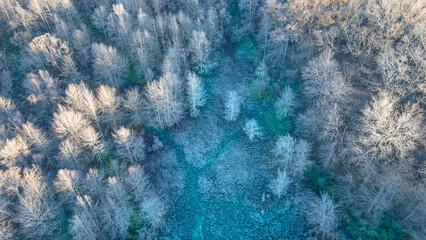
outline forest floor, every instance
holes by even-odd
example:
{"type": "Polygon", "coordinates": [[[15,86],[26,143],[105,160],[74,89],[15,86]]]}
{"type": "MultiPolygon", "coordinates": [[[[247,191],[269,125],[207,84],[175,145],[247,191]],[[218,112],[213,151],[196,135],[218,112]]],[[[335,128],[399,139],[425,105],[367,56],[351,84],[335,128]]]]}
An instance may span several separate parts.
{"type": "Polygon", "coordinates": [[[147,171],[157,172],[153,180],[168,199],[170,208],[167,215],[166,226],[161,230],[160,239],[297,239],[303,236],[305,227],[298,214],[297,196],[289,196],[279,199],[270,195],[267,187],[275,172],[268,167],[269,151],[277,134],[271,124],[270,113],[273,105],[270,99],[256,100],[249,97],[250,77],[253,71],[250,61],[231,49],[220,58],[218,68],[208,77],[203,78],[208,95],[207,103],[199,117],[194,119],[187,118],[176,127],[160,136],[165,147],[161,152],[154,155],[147,171]],[[244,97],[241,114],[236,122],[227,122],[224,118],[224,100],[228,90],[234,90],[244,97]],[[263,128],[264,136],[251,144],[243,131],[245,120],[255,118],[263,128]]]}

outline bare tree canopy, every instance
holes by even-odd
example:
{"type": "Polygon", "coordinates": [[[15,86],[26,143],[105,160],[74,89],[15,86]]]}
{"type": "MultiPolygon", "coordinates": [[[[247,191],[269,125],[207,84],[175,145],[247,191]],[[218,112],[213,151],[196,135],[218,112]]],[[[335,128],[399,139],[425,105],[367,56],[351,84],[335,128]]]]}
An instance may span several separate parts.
{"type": "Polygon", "coordinates": [[[91,240],[182,239],[426,239],[426,141],[425,122],[426,90],[426,0],[64,0],[0,0],[0,239],[87,239],[91,240]]]}

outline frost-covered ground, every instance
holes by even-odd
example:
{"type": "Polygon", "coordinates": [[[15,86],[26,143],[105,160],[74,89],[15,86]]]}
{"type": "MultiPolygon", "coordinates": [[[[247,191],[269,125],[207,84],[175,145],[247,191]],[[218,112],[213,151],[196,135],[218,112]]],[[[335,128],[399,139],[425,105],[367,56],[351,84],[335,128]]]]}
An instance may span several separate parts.
{"type": "Polygon", "coordinates": [[[163,136],[164,150],[153,157],[151,167],[160,172],[153,180],[168,198],[171,207],[168,212],[165,226],[161,232],[160,239],[300,239],[305,231],[303,223],[297,215],[299,207],[291,194],[279,200],[270,195],[267,186],[274,173],[268,166],[268,150],[274,138],[266,133],[262,139],[250,144],[242,129],[245,120],[249,118],[257,118],[262,124],[265,111],[272,105],[265,100],[261,101],[250,99],[248,95],[249,77],[253,70],[249,62],[239,56],[227,55],[220,60],[220,65],[209,78],[203,78],[208,94],[208,101],[202,111],[202,115],[195,119],[187,119],[163,136]],[[244,97],[241,114],[236,122],[228,122],[223,118],[224,106],[224,99],[228,90],[234,90],[244,97]]]}

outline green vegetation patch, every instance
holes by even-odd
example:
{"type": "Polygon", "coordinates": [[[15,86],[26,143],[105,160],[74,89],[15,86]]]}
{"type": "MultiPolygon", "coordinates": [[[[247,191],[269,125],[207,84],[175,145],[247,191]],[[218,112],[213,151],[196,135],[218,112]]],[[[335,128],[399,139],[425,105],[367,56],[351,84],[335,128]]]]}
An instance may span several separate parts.
{"type": "Polygon", "coordinates": [[[138,74],[136,72],[136,67],[134,63],[130,63],[128,66],[128,74],[127,79],[126,79],[129,83],[134,84],[141,86],[144,86],[146,82],[146,80],[144,78],[140,77],[138,77],[138,74]]]}
{"type": "Polygon", "coordinates": [[[247,37],[244,37],[239,41],[235,43],[235,49],[237,53],[238,54],[248,59],[253,62],[255,62],[257,58],[257,45],[255,40],[254,37],[250,36],[245,36],[247,37]]]}
{"type": "Polygon", "coordinates": [[[273,135],[283,135],[289,133],[293,130],[294,126],[293,119],[291,118],[280,119],[277,115],[273,106],[272,108],[271,108],[264,113],[264,120],[267,131],[273,135]]]}
{"type": "Polygon", "coordinates": [[[237,0],[233,0],[229,1],[227,9],[228,12],[231,16],[231,25],[235,25],[241,22],[241,19],[239,5],[239,1],[237,0]]]}

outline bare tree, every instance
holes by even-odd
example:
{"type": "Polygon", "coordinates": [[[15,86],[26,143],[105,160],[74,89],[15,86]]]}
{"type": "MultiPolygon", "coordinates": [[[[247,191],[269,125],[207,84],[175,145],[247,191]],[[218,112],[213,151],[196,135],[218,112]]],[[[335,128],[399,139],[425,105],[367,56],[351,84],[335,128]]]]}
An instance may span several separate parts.
{"type": "MultiPolygon", "coordinates": [[[[270,7],[270,4],[266,4],[261,10],[262,14],[259,24],[259,28],[257,36],[258,42],[261,43],[262,59],[262,63],[266,63],[265,62],[268,52],[268,48],[270,40],[269,37],[271,30],[273,27],[273,20],[270,15],[271,15],[269,5],[270,7]]],[[[275,3],[275,1],[271,1],[271,3],[275,3]]]]}
{"type": "Polygon", "coordinates": [[[300,177],[306,169],[310,164],[309,158],[310,146],[304,139],[297,140],[288,134],[278,138],[272,151],[275,158],[274,165],[279,169],[283,169],[294,178],[300,177]]]}
{"type": "Polygon", "coordinates": [[[186,12],[189,16],[190,18],[194,19],[198,19],[202,17],[199,11],[190,11],[193,9],[199,9],[202,7],[198,0],[191,0],[189,1],[185,1],[185,3],[182,2],[183,4],[182,8],[184,12],[186,12]]]}
{"type": "Polygon", "coordinates": [[[159,227],[164,224],[164,219],[166,212],[166,207],[162,200],[157,196],[153,195],[144,200],[140,205],[140,210],[141,208],[140,214],[141,218],[145,220],[155,229],[159,227]]]}
{"type": "Polygon", "coordinates": [[[257,136],[257,138],[258,138],[262,136],[261,128],[260,127],[255,119],[249,119],[251,120],[247,120],[243,128],[244,131],[248,137],[250,142],[253,142],[257,136]]]}
{"type": "Polygon", "coordinates": [[[151,81],[154,76],[153,70],[161,59],[161,52],[157,40],[146,30],[142,31],[138,29],[133,34],[133,46],[134,50],[133,57],[138,65],[136,70],[140,77],[144,77],[146,80],[151,81]]]}
{"type": "Polygon", "coordinates": [[[7,0],[0,2],[0,12],[2,13],[2,17],[1,17],[5,22],[9,22],[12,18],[12,17],[15,13],[16,9],[15,11],[17,5],[19,6],[18,2],[17,2],[10,0],[7,0]]]}
{"type": "Polygon", "coordinates": [[[84,195],[83,197],[77,195],[77,202],[74,211],[75,213],[71,221],[71,228],[70,230],[74,240],[82,239],[95,240],[99,238],[101,231],[101,225],[98,216],[101,211],[96,203],[88,196],[84,195]]]}
{"type": "Polygon", "coordinates": [[[138,88],[133,88],[131,89],[126,91],[126,96],[123,102],[123,105],[126,110],[127,115],[130,120],[132,125],[137,125],[141,123],[145,120],[145,115],[144,117],[143,109],[145,101],[144,102],[143,96],[140,92],[138,88]]]}
{"type": "Polygon", "coordinates": [[[16,233],[17,233],[16,225],[13,221],[14,215],[16,214],[11,207],[16,206],[16,202],[11,201],[16,198],[16,194],[15,189],[19,187],[19,180],[20,176],[21,168],[17,167],[9,167],[8,169],[2,170],[0,177],[0,192],[1,190],[0,199],[0,239],[11,239],[19,237],[16,233]]]}
{"type": "Polygon", "coordinates": [[[286,66],[286,59],[288,55],[290,44],[294,42],[295,38],[294,34],[294,30],[288,26],[283,27],[278,27],[273,30],[270,37],[269,49],[266,55],[265,60],[268,64],[271,64],[271,66],[278,67],[282,65],[286,66]]]}
{"type": "Polygon", "coordinates": [[[100,85],[97,89],[96,93],[98,102],[98,106],[101,114],[101,119],[105,122],[114,126],[121,120],[122,116],[121,112],[120,107],[122,100],[116,93],[116,88],[104,85],[100,85]]]}
{"type": "Polygon", "coordinates": [[[12,100],[4,97],[0,96],[0,122],[6,123],[6,122],[11,120],[14,119],[14,116],[16,112],[16,106],[12,100]]]}
{"type": "Polygon", "coordinates": [[[47,135],[40,129],[30,122],[27,122],[21,126],[20,132],[25,139],[25,140],[28,144],[30,146],[38,152],[43,154],[44,156],[45,157],[49,159],[51,152],[51,141],[49,140],[47,135]]]}
{"type": "Polygon", "coordinates": [[[55,15],[53,19],[54,28],[53,31],[54,35],[60,39],[67,42],[70,42],[71,36],[72,31],[74,30],[74,26],[73,26],[68,22],[63,20],[60,16],[56,15],[55,15]]]}
{"type": "Polygon", "coordinates": [[[89,170],[86,176],[85,183],[83,186],[84,188],[84,192],[92,198],[95,199],[102,199],[106,190],[105,189],[105,175],[104,171],[96,169],[89,169],[89,170]]]}
{"type": "Polygon", "coordinates": [[[319,100],[330,101],[334,102],[337,101],[342,101],[344,97],[348,94],[349,90],[349,85],[346,81],[341,72],[339,72],[339,66],[337,62],[333,59],[333,53],[331,49],[325,49],[319,57],[309,62],[307,66],[303,69],[302,74],[302,78],[305,80],[303,89],[306,95],[315,100],[319,100]]]}
{"type": "Polygon", "coordinates": [[[68,138],[61,142],[60,146],[59,147],[58,166],[63,168],[76,169],[82,169],[84,165],[88,162],[88,156],[85,154],[83,154],[84,150],[82,145],[77,141],[73,139],[68,138]]]}
{"type": "Polygon", "coordinates": [[[101,131],[100,120],[100,110],[96,99],[93,93],[87,86],[83,81],[79,85],[75,84],[69,84],[65,92],[66,96],[65,98],[65,102],[74,109],[82,113],[86,117],[91,120],[95,123],[99,131],[101,131]]]}
{"type": "Polygon", "coordinates": [[[377,60],[378,70],[381,75],[381,79],[376,79],[368,81],[368,84],[373,91],[378,91],[383,90],[392,93],[397,96],[404,98],[422,91],[422,85],[424,84],[424,65],[424,60],[416,61],[415,56],[411,57],[413,55],[404,51],[402,47],[394,49],[390,46],[386,48],[378,55],[377,60]],[[417,74],[417,70],[423,71],[423,73],[417,74]],[[418,64],[412,64],[415,60],[418,64]]]}
{"type": "Polygon", "coordinates": [[[142,136],[138,136],[130,129],[124,128],[126,127],[122,127],[118,129],[113,133],[114,142],[117,144],[117,152],[120,157],[129,159],[129,161],[133,164],[140,162],[144,159],[145,155],[145,144],[144,140],[142,136]]]}
{"type": "Polygon", "coordinates": [[[28,8],[41,19],[45,27],[48,32],[51,32],[51,28],[49,25],[49,21],[52,17],[52,10],[56,9],[59,2],[55,1],[49,1],[45,3],[43,1],[37,0],[30,0],[28,3],[28,8]]]}
{"type": "Polygon", "coordinates": [[[141,9],[148,10],[150,9],[150,6],[148,2],[142,1],[124,0],[120,0],[119,2],[123,4],[126,10],[127,9],[129,11],[130,15],[136,16],[141,9]]]}
{"type": "Polygon", "coordinates": [[[74,65],[73,60],[71,56],[71,52],[67,42],[63,42],[59,39],[54,36],[48,33],[35,38],[28,44],[28,48],[26,50],[27,58],[23,58],[25,67],[30,70],[35,69],[44,69],[49,70],[52,74],[53,72],[62,74],[63,73],[67,75],[72,69],[69,67],[74,65]]]}
{"type": "Polygon", "coordinates": [[[103,142],[101,140],[101,134],[96,131],[93,127],[89,125],[81,129],[79,136],[81,144],[89,150],[89,152],[93,158],[97,158],[100,163],[101,160],[101,156],[105,149],[104,146],[103,142]]]}
{"type": "Polygon", "coordinates": [[[426,213],[425,204],[426,206],[426,189],[423,183],[420,183],[414,187],[414,190],[410,189],[410,193],[404,192],[404,199],[403,197],[404,202],[407,201],[406,206],[404,206],[403,217],[402,221],[404,225],[411,226],[416,231],[415,236],[420,238],[426,232],[426,228],[421,220],[426,213]]]}
{"type": "Polygon", "coordinates": [[[0,158],[6,160],[6,165],[9,166],[14,166],[21,165],[30,152],[30,147],[29,145],[22,136],[19,135],[11,139],[7,139],[1,151],[0,152],[0,158]]]}
{"type": "Polygon", "coordinates": [[[318,148],[319,155],[322,165],[327,169],[337,166],[339,162],[343,159],[345,135],[346,127],[344,124],[341,112],[341,110],[336,103],[333,105],[326,106],[325,104],[320,104],[323,105],[316,113],[315,121],[319,128],[316,134],[316,140],[321,144],[318,148]]]}
{"type": "Polygon", "coordinates": [[[88,66],[90,59],[90,52],[91,40],[90,33],[86,25],[83,24],[79,27],[82,29],[76,29],[72,34],[72,38],[71,43],[73,50],[74,54],[77,58],[77,61],[81,64],[79,65],[85,67],[86,70],[89,70],[87,66],[88,66]]]}
{"type": "Polygon", "coordinates": [[[61,169],[57,172],[57,177],[55,181],[54,180],[54,185],[56,189],[60,194],[61,200],[65,203],[69,204],[73,204],[76,200],[77,196],[81,194],[82,190],[81,182],[82,176],[81,172],[75,170],[61,169]]]}
{"type": "Polygon", "coordinates": [[[112,13],[108,17],[107,28],[107,32],[110,37],[114,39],[119,48],[127,52],[130,44],[132,24],[131,26],[131,20],[130,16],[124,7],[123,3],[112,4],[112,13]]]}
{"type": "Polygon", "coordinates": [[[31,102],[36,103],[39,101],[43,101],[49,105],[56,103],[59,99],[58,83],[57,79],[51,77],[48,71],[42,70],[38,70],[38,74],[28,73],[24,82],[24,86],[29,94],[30,94],[29,98],[31,102]]]}
{"type": "Polygon", "coordinates": [[[273,155],[277,158],[280,163],[281,167],[284,168],[288,167],[291,163],[295,154],[295,148],[296,142],[294,138],[288,134],[284,136],[280,136],[275,143],[275,145],[273,149],[272,150],[273,155]]]}
{"type": "Polygon", "coordinates": [[[240,112],[241,108],[241,102],[242,102],[241,98],[237,93],[236,91],[229,91],[226,98],[225,103],[225,119],[229,121],[236,121],[240,112]]]}
{"type": "Polygon", "coordinates": [[[107,46],[102,43],[92,43],[93,67],[93,73],[99,81],[107,81],[107,83],[113,86],[121,86],[123,79],[127,73],[127,63],[126,59],[121,56],[118,52],[116,48],[111,46],[107,46]]]}
{"type": "Polygon", "coordinates": [[[80,131],[85,127],[89,125],[89,123],[84,117],[81,113],[69,108],[64,107],[61,105],[58,106],[58,112],[53,113],[53,125],[54,129],[60,138],[64,138],[71,137],[77,140],[80,135],[80,131]]]}
{"type": "Polygon", "coordinates": [[[351,188],[352,192],[351,194],[348,190],[344,196],[346,201],[350,204],[351,208],[355,214],[362,214],[359,216],[363,216],[363,220],[367,220],[371,223],[377,223],[384,213],[395,208],[401,201],[406,187],[403,180],[398,172],[390,172],[390,174],[381,175],[375,174],[355,188],[351,188]]]}
{"type": "Polygon", "coordinates": [[[143,30],[147,30],[152,33],[155,32],[155,21],[152,16],[152,15],[149,14],[149,8],[139,8],[137,14],[137,22],[136,24],[139,29],[143,30]]]}
{"type": "Polygon", "coordinates": [[[287,86],[282,93],[280,97],[276,102],[275,105],[277,116],[281,118],[282,119],[292,116],[294,112],[294,108],[296,104],[295,101],[295,95],[292,89],[288,86],[287,86]]]}
{"type": "Polygon", "coordinates": [[[318,32],[317,34],[316,32],[316,45],[324,49],[330,48],[331,49],[335,49],[336,47],[335,45],[338,39],[339,35],[339,31],[338,27],[334,26],[332,26],[326,31],[322,33],[318,32]]]}
{"type": "Polygon", "coordinates": [[[394,97],[390,93],[385,93],[377,97],[373,98],[372,104],[364,108],[361,120],[362,126],[357,134],[355,140],[352,145],[352,150],[354,154],[353,160],[358,164],[371,168],[375,165],[402,163],[405,157],[420,144],[424,144],[422,124],[423,120],[420,109],[418,105],[406,105],[402,111],[398,110],[398,98],[394,97]]]}
{"type": "Polygon", "coordinates": [[[148,176],[141,167],[140,165],[136,165],[134,166],[130,166],[128,169],[128,173],[126,176],[125,181],[128,186],[131,193],[135,202],[143,202],[149,195],[150,194],[149,189],[149,178],[148,176]]]}
{"type": "MultiPolygon", "coordinates": [[[[362,62],[360,63],[366,63],[370,58],[374,49],[373,45],[375,40],[375,34],[372,29],[365,27],[359,27],[359,24],[353,24],[356,26],[349,26],[346,24],[342,24],[342,35],[346,42],[346,44],[343,49],[343,51],[350,53],[354,56],[362,62]]],[[[359,20],[362,21],[362,19],[359,20]]]]}
{"type": "Polygon", "coordinates": [[[70,54],[68,46],[59,39],[47,33],[38,37],[34,38],[29,44],[27,51],[31,61],[29,64],[34,64],[34,67],[38,68],[42,68],[46,63],[51,64],[56,71],[57,71],[60,66],[61,61],[64,55],[70,54]]]}
{"type": "Polygon", "coordinates": [[[184,45],[188,44],[191,38],[193,29],[194,29],[194,24],[192,20],[185,12],[181,11],[179,11],[178,15],[177,13],[177,18],[179,25],[179,31],[181,36],[180,38],[182,42],[184,45]]]}
{"type": "Polygon", "coordinates": [[[206,102],[205,99],[205,93],[203,85],[200,78],[195,74],[195,73],[191,72],[188,74],[187,85],[187,94],[190,112],[190,116],[192,117],[196,117],[200,114],[199,107],[200,107],[204,106],[206,102]]]}
{"type": "MultiPolygon", "coordinates": [[[[14,8],[14,12],[15,12],[10,20],[11,21],[8,21],[10,26],[15,29],[22,29],[26,31],[31,31],[37,23],[37,17],[35,14],[28,10],[24,8],[16,1],[15,3],[16,5],[14,8]]],[[[2,5],[3,4],[10,1],[3,1],[2,5]]],[[[1,10],[3,8],[1,7],[0,7],[1,10]]]]}
{"type": "Polygon", "coordinates": [[[130,225],[130,218],[133,213],[133,211],[130,205],[128,192],[127,193],[124,185],[120,179],[115,177],[109,177],[108,180],[106,199],[102,214],[102,221],[105,225],[105,229],[109,234],[113,238],[125,238],[129,235],[127,231],[130,225]]]}
{"type": "Polygon", "coordinates": [[[167,30],[166,23],[162,14],[157,14],[154,21],[154,30],[152,33],[155,35],[156,39],[159,39],[160,47],[166,48],[165,40],[166,42],[166,32],[167,30]]]}
{"type": "Polygon", "coordinates": [[[224,43],[223,26],[221,26],[218,10],[216,6],[214,7],[210,7],[207,12],[206,15],[205,20],[202,27],[210,43],[210,48],[213,50],[220,48],[223,43],[224,43]]]}
{"type": "Polygon", "coordinates": [[[321,197],[315,197],[312,201],[308,202],[307,208],[306,208],[305,212],[307,220],[315,234],[323,239],[333,239],[337,238],[337,213],[336,206],[331,198],[325,193],[321,193],[321,197]]]}
{"type": "Polygon", "coordinates": [[[311,146],[308,142],[303,139],[299,139],[299,140],[295,146],[295,152],[293,164],[291,165],[289,169],[293,175],[294,176],[299,177],[303,176],[303,174],[306,170],[312,163],[309,158],[310,158],[311,146]]]}
{"type": "Polygon", "coordinates": [[[92,21],[95,27],[103,31],[103,32],[106,38],[107,34],[107,30],[108,18],[108,12],[106,8],[102,5],[101,5],[95,9],[93,14],[92,17],[92,21]]]}
{"type": "Polygon", "coordinates": [[[36,238],[42,239],[52,237],[54,232],[58,230],[58,210],[57,205],[54,201],[54,197],[48,186],[44,181],[43,177],[39,169],[34,166],[31,168],[24,168],[21,179],[21,185],[23,189],[22,193],[18,193],[19,202],[17,208],[17,213],[15,219],[16,222],[20,224],[19,234],[25,239],[36,238]]]}
{"type": "Polygon", "coordinates": [[[176,15],[170,15],[167,20],[169,21],[168,25],[170,38],[174,46],[181,47],[183,46],[183,41],[182,36],[179,29],[180,27],[176,15]]]}
{"type": "MultiPolygon", "coordinates": [[[[424,23],[424,17],[422,13],[423,6],[422,1],[416,0],[401,1],[393,0],[380,0],[378,1],[368,1],[366,8],[366,12],[369,19],[374,25],[376,30],[384,40],[396,40],[409,30],[417,25],[424,23]]],[[[384,41],[378,41],[379,44],[384,41]]]]}
{"type": "Polygon", "coordinates": [[[260,95],[264,93],[267,89],[271,80],[268,72],[268,68],[265,62],[261,62],[256,68],[254,74],[255,79],[254,80],[253,87],[256,94],[260,95]]]}
{"type": "Polygon", "coordinates": [[[162,68],[163,73],[168,72],[175,74],[179,77],[183,75],[182,74],[185,62],[185,51],[177,45],[175,44],[168,48],[165,56],[163,61],[162,68]]]}
{"type": "Polygon", "coordinates": [[[211,50],[210,43],[207,38],[204,32],[205,31],[201,31],[193,30],[192,37],[189,44],[189,48],[191,49],[192,58],[192,62],[197,68],[200,72],[205,73],[209,71],[213,66],[214,64],[210,59],[210,54],[211,50]]]}
{"type": "Polygon", "coordinates": [[[146,91],[147,103],[147,108],[148,112],[151,116],[151,120],[154,125],[160,127],[169,127],[175,124],[181,120],[183,112],[183,105],[180,98],[181,98],[180,82],[175,74],[165,73],[160,79],[152,82],[147,83],[146,91]]]}

